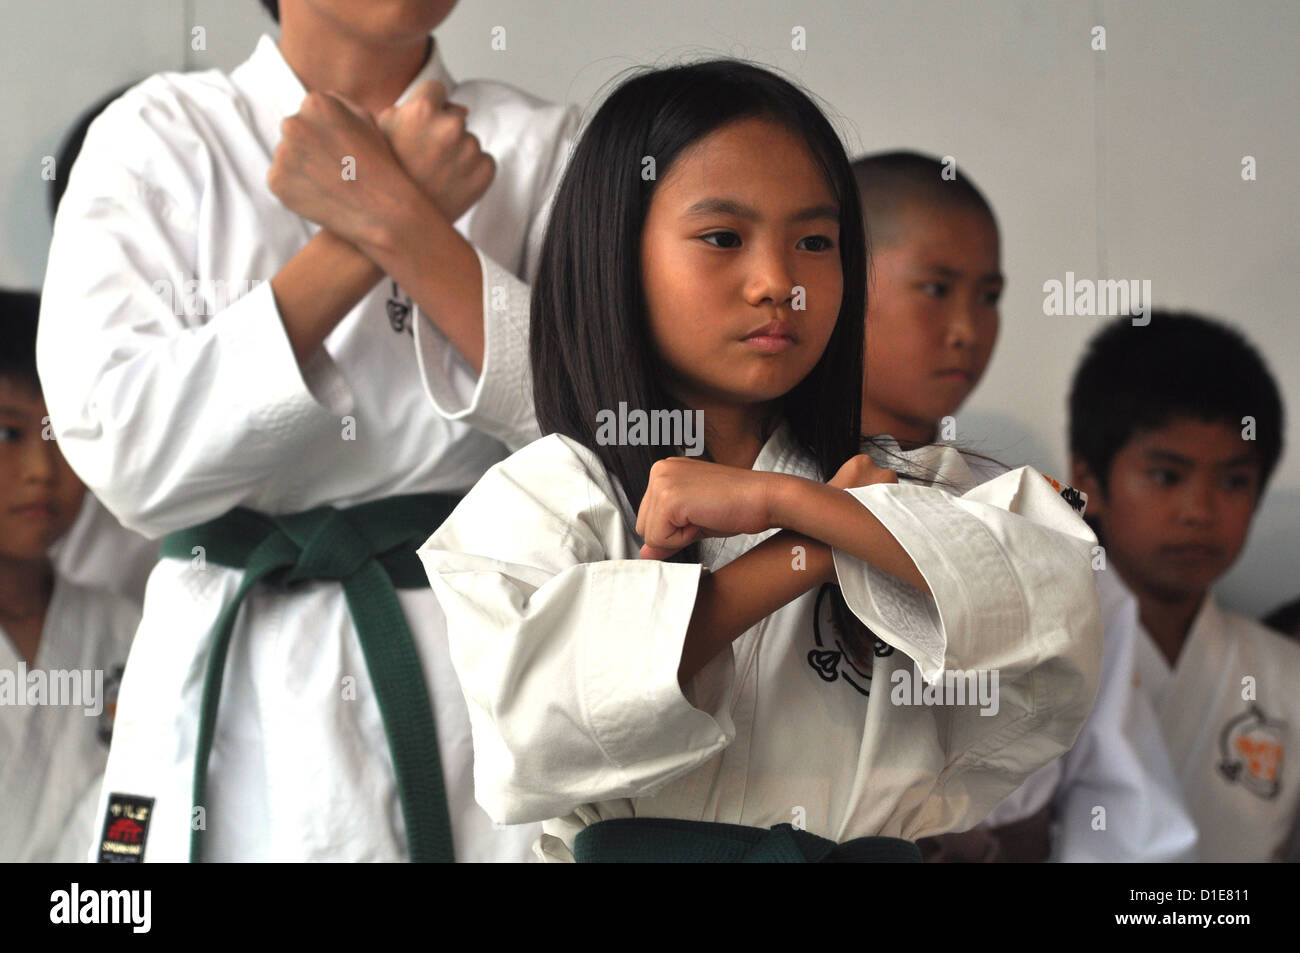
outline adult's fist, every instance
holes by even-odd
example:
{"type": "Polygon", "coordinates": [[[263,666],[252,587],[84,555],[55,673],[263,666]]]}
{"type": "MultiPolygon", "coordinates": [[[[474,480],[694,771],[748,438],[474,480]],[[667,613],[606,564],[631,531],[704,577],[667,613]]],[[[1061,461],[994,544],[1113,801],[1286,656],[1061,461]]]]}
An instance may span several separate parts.
{"type": "Polygon", "coordinates": [[[480,199],[494,180],[496,165],[494,159],[482,150],[478,139],[466,129],[466,107],[447,102],[445,88],[435,80],[420,84],[403,104],[387,108],[377,116],[377,122],[405,171],[423,190],[450,221],[454,222],[480,199]]]}

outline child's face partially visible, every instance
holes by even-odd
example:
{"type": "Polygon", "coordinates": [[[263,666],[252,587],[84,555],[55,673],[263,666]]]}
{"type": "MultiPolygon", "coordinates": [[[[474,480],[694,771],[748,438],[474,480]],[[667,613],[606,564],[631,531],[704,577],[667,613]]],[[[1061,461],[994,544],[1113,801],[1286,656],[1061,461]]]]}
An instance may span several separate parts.
{"type": "Polygon", "coordinates": [[[46,409],[40,394],[27,384],[0,377],[0,558],[21,561],[43,559],[47,549],[69,529],[78,514],[85,488],[64,459],[55,442],[42,439],[46,409]]]}
{"type": "Polygon", "coordinates": [[[955,413],[980,380],[990,358],[999,328],[998,303],[1003,286],[998,229],[984,212],[959,206],[943,209],[915,205],[900,211],[893,242],[873,248],[866,323],[865,374],[862,417],[864,434],[889,434],[904,441],[931,442],[942,418],[955,413]]]}
{"type": "Polygon", "coordinates": [[[654,344],[670,376],[669,389],[689,407],[757,405],[783,396],[808,374],[821,357],[837,321],[843,290],[837,205],[823,175],[806,146],[785,127],[760,119],[737,121],[719,129],[680,155],[653,194],[642,233],[642,281],[654,344]],[[794,298],[796,285],[803,289],[803,309],[794,298]]]}
{"type": "Polygon", "coordinates": [[[284,20],[284,7],[290,3],[307,5],[312,15],[327,21],[342,31],[368,41],[380,43],[397,41],[413,37],[425,37],[445,19],[456,5],[457,0],[367,0],[363,4],[352,0],[281,0],[281,19],[284,20]]]}
{"type": "Polygon", "coordinates": [[[1230,567],[1244,546],[1259,492],[1259,462],[1251,444],[1243,441],[1239,430],[1228,425],[1179,417],[1165,427],[1136,433],[1116,456],[1110,470],[1108,491],[1105,495],[1080,461],[1074,461],[1075,483],[1089,495],[1087,513],[1099,521],[1108,560],[1139,593],[1167,601],[1197,598],[1230,567]]]}

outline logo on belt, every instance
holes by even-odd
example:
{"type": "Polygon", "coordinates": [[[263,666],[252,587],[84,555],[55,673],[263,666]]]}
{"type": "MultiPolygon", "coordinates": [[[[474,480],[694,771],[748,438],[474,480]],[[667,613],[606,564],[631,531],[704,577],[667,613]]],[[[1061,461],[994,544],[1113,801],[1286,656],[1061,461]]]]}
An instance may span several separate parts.
{"type": "Polygon", "coordinates": [[[148,829],[155,799],[140,796],[111,793],[109,797],[98,859],[100,863],[141,863],[143,859],[148,829]]]}

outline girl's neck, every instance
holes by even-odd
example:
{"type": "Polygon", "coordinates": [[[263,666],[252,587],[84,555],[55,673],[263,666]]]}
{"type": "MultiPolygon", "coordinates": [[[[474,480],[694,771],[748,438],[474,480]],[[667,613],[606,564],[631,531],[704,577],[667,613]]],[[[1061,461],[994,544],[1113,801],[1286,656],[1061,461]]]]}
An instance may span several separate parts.
{"type": "Polygon", "coordinates": [[[771,405],[728,405],[702,406],[697,403],[692,405],[703,410],[706,439],[709,455],[717,463],[751,470],[764,445],[771,427],[776,423],[771,405]]]}
{"type": "Polygon", "coordinates": [[[307,4],[294,5],[291,16],[283,16],[279,47],[284,58],[308,91],[320,90],[338,93],[375,115],[394,103],[423,67],[433,52],[432,40],[426,36],[412,38],[411,42],[396,46],[367,44],[326,17],[317,15],[307,4]]]}

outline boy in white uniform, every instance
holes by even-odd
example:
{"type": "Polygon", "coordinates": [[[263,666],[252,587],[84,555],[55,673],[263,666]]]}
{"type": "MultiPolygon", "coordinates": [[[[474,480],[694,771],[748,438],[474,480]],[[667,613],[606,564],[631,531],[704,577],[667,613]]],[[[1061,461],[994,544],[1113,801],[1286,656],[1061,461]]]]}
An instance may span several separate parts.
{"type": "Polygon", "coordinates": [[[46,410],[36,375],[35,348],[38,297],[33,293],[0,291],[0,804],[0,862],[66,862],[83,860],[95,824],[99,789],[112,731],[117,687],[140,613],[137,606],[117,594],[72,583],[56,570],[47,551],[72,525],[84,497],[84,488],[47,434],[46,410]]]}
{"type": "MultiPolygon", "coordinates": [[[[873,249],[862,409],[863,434],[888,434],[895,440],[872,439],[868,451],[879,464],[924,478],[933,473],[938,441],[981,379],[991,357],[1000,326],[998,303],[1003,286],[998,226],[991,205],[965,174],[945,179],[941,160],[911,152],[893,152],[862,157],[853,164],[873,249]]],[[[1190,858],[1196,831],[1180,800],[1153,710],[1132,688],[1134,633],[1115,597],[1103,585],[1101,603],[1106,632],[1101,685],[1095,708],[1070,752],[1040,770],[971,832],[946,835],[920,845],[930,860],[1165,861],[1190,858]],[[1105,808],[1106,825],[1098,827],[1096,806],[1105,808]]],[[[965,461],[976,484],[1006,471],[994,461],[966,453],[965,461]]]]}
{"type": "Polygon", "coordinates": [[[1277,386],[1259,355],[1235,329],[1191,314],[1152,312],[1148,326],[1136,327],[1126,318],[1107,327],[1092,340],[1075,376],[1070,398],[1070,441],[1075,482],[1089,494],[1089,515],[1105,548],[1110,582],[1134,596],[1136,682],[1155,707],[1175,772],[1200,834],[1198,859],[1205,861],[1261,861],[1282,859],[1300,801],[1300,644],[1218,605],[1210,587],[1235,561],[1245,542],[1252,517],[1282,451],[1283,411],[1277,386]]]}
{"type": "Polygon", "coordinates": [[[448,661],[443,615],[428,589],[413,589],[407,559],[454,499],[505,452],[495,438],[433,413],[421,389],[412,334],[444,378],[439,385],[481,410],[518,382],[489,371],[496,339],[518,325],[551,191],[563,165],[577,115],[495,82],[454,83],[429,35],[455,2],[346,3],[341,0],[284,0],[280,44],[264,36],[251,58],[231,73],[159,74],[127,92],[92,125],[60,208],[51,249],[39,351],[54,426],[75,468],[128,528],[168,540],[150,583],[106,777],[102,841],[91,853],[102,860],[400,860],[506,860],[526,860],[533,830],[496,830],[472,799],[470,734],[464,702],[448,661]],[[132,855],[114,838],[114,821],[145,809],[150,819],[132,855]],[[242,568],[273,576],[241,600],[242,568]]]}

